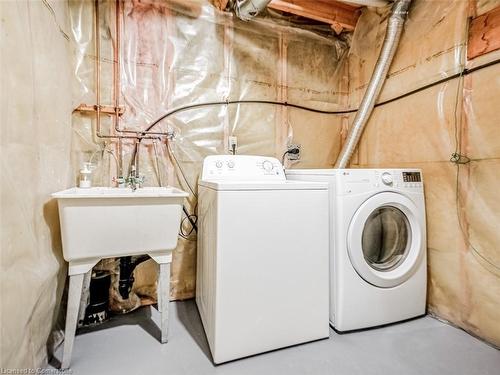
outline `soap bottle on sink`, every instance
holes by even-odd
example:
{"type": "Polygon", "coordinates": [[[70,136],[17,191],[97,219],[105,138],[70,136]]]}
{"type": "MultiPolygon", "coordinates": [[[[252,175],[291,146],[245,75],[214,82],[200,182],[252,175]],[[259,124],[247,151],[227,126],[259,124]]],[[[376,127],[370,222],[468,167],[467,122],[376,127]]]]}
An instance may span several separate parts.
{"type": "Polygon", "coordinates": [[[93,164],[89,162],[85,162],[86,163],[83,163],[81,171],[80,169],[80,174],[79,187],[82,188],[90,188],[92,185],[92,178],[91,180],[93,170],[94,168],[93,164]]]}

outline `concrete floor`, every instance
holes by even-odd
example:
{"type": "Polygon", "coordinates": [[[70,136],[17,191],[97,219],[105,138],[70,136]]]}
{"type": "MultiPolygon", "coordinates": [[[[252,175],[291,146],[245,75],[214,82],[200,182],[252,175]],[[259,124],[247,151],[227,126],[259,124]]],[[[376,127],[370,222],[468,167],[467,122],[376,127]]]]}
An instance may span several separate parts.
{"type": "MultiPolygon", "coordinates": [[[[273,374],[316,374],[409,375],[414,374],[465,375],[500,374],[500,352],[460,330],[428,317],[421,318],[381,328],[345,334],[339,334],[331,330],[331,338],[280,350],[216,366],[212,364],[209,349],[194,301],[189,301],[171,303],[171,324],[169,343],[162,345],[158,342],[160,331],[158,327],[159,315],[155,308],[148,307],[124,316],[116,317],[99,327],[79,333],[76,338],[72,362],[72,374],[170,374],[175,375],[244,374],[260,375],[273,374]]],[[[62,351],[60,347],[51,364],[57,367],[62,351]]]]}

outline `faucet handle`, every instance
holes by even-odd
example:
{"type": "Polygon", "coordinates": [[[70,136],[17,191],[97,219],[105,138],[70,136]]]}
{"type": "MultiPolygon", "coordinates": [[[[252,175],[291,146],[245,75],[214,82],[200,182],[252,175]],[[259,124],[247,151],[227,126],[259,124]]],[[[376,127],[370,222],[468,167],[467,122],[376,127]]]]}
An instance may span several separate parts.
{"type": "Polygon", "coordinates": [[[142,188],[143,184],[145,180],[145,176],[143,175],[144,176],[139,176],[133,177],[134,181],[134,184],[140,188],[142,188]]]}
{"type": "Polygon", "coordinates": [[[113,176],[112,181],[117,184],[117,187],[124,188],[122,187],[126,187],[127,179],[122,176],[118,176],[120,177],[114,177],[113,176]]]}
{"type": "Polygon", "coordinates": [[[129,186],[134,190],[138,187],[142,187],[143,184],[145,180],[145,176],[136,176],[132,175],[124,179],[124,184],[128,185],[129,186]]]}

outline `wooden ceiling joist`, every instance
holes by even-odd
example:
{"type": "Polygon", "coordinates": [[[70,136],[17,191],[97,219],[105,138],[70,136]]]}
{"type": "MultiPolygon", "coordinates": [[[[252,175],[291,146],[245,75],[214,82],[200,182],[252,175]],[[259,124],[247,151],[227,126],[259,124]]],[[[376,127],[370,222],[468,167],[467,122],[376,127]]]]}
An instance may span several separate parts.
{"type": "Polygon", "coordinates": [[[297,15],[330,24],[333,30],[338,33],[344,30],[348,31],[352,31],[355,27],[360,14],[360,7],[358,7],[332,0],[273,0],[268,6],[269,8],[297,15]]]}
{"type": "Polygon", "coordinates": [[[217,9],[221,10],[225,10],[228,4],[229,0],[212,0],[213,4],[217,9]]]}

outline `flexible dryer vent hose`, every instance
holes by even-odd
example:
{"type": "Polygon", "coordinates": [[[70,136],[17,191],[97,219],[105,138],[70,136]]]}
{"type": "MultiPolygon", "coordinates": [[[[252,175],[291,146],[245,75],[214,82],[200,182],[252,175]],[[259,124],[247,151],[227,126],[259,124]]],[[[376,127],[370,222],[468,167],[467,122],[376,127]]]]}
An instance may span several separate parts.
{"type": "Polygon", "coordinates": [[[271,0],[234,0],[234,9],[237,17],[244,21],[249,21],[255,17],[263,10],[267,7],[271,0]]]}
{"type": "Polygon", "coordinates": [[[346,141],[336,161],[335,168],[346,168],[353,153],[357,146],[364,129],[371,115],[376,101],[384,84],[389,69],[398,46],[399,42],[407,16],[411,2],[411,0],[396,0],[393,5],[388,21],[384,42],[372,76],[369,82],[364,96],[355,117],[346,141]]]}

